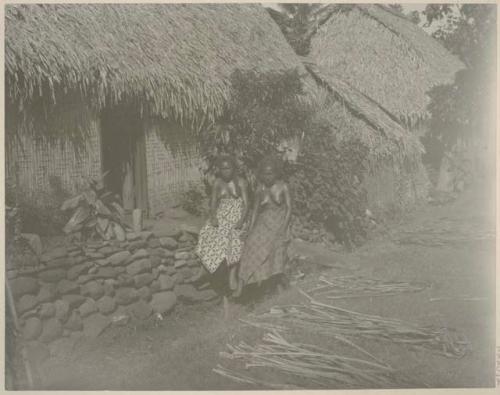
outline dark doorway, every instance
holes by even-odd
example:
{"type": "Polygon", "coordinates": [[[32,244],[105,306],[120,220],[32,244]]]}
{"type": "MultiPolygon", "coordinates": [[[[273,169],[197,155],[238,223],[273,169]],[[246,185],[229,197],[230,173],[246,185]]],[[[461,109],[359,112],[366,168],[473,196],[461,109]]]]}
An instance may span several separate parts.
{"type": "Polygon", "coordinates": [[[147,179],[144,130],[139,116],[133,109],[125,107],[117,107],[103,110],[101,118],[102,163],[104,172],[109,171],[106,182],[107,187],[114,193],[121,197],[123,206],[127,212],[139,207],[147,216],[147,179]]]}

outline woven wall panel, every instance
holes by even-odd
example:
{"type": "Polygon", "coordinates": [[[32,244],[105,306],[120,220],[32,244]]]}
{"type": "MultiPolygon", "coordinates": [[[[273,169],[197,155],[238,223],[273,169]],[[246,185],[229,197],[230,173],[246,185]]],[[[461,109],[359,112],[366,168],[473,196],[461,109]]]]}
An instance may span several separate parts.
{"type": "Polygon", "coordinates": [[[168,207],[170,207],[179,203],[183,194],[188,190],[193,187],[201,184],[201,179],[202,175],[200,169],[202,163],[195,145],[182,151],[176,150],[176,153],[157,136],[159,132],[165,133],[160,130],[160,126],[148,126],[146,133],[146,148],[148,183],[148,194],[150,215],[154,215],[168,207]]]}
{"type": "Polygon", "coordinates": [[[85,150],[78,157],[72,144],[67,142],[60,145],[44,140],[36,142],[27,135],[22,134],[22,144],[13,144],[12,151],[6,153],[6,178],[14,182],[18,191],[22,193],[27,200],[32,202],[34,206],[42,208],[55,203],[53,199],[58,200],[56,190],[51,186],[51,182],[56,181],[66,193],[72,194],[78,191],[82,182],[82,177],[98,177],[101,172],[101,157],[99,123],[97,118],[90,119],[86,128],[89,136],[85,150]]]}

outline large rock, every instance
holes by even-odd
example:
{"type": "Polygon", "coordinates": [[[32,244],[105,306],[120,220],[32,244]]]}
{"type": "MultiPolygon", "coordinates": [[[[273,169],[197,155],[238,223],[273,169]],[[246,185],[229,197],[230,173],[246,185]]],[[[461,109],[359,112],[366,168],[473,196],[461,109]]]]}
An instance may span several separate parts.
{"type": "Polygon", "coordinates": [[[97,251],[102,254],[106,257],[110,256],[111,255],[116,252],[116,248],[109,246],[104,246],[97,251]]]}
{"type": "Polygon", "coordinates": [[[85,337],[94,338],[98,337],[110,324],[111,322],[110,318],[98,313],[90,315],[83,320],[83,325],[84,327],[83,332],[85,337]]]}
{"type": "Polygon", "coordinates": [[[146,272],[151,270],[151,263],[149,259],[145,258],[146,259],[142,259],[133,262],[127,266],[127,273],[133,276],[137,275],[138,274],[146,272]]]}
{"type": "Polygon", "coordinates": [[[44,303],[40,305],[39,313],[40,318],[44,319],[51,318],[55,316],[56,310],[55,305],[52,303],[44,303]]]}
{"type": "Polygon", "coordinates": [[[159,280],[155,280],[150,284],[149,289],[150,289],[152,293],[160,292],[161,290],[161,286],[159,280]]]}
{"type": "Polygon", "coordinates": [[[128,251],[122,251],[114,254],[109,257],[108,260],[109,261],[111,265],[116,266],[124,264],[131,256],[131,253],[128,251]]]}
{"type": "Polygon", "coordinates": [[[202,223],[200,223],[196,225],[192,224],[187,224],[185,223],[181,225],[181,230],[185,233],[192,234],[190,235],[198,236],[199,233],[202,226],[202,223]]]}
{"type": "Polygon", "coordinates": [[[134,286],[134,279],[131,275],[124,273],[119,276],[117,282],[117,287],[127,287],[134,286]]]}
{"type": "Polygon", "coordinates": [[[159,266],[161,263],[161,258],[153,255],[150,259],[151,263],[151,266],[155,268],[159,266]]]}
{"type": "Polygon", "coordinates": [[[175,259],[178,260],[187,260],[192,259],[191,253],[186,251],[182,252],[176,252],[175,255],[175,259]]]}
{"type": "Polygon", "coordinates": [[[161,245],[159,240],[155,238],[153,238],[148,241],[149,248],[159,248],[161,245]]]}
{"type": "Polygon", "coordinates": [[[58,282],[57,286],[57,290],[60,295],[72,294],[76,294],[80,292],[80,287],[76,282],[70,281],[66,279],[63,279],[58,282]]]}
{"type": "Polygon", "coordinates": [[[81,316],[75,311],[74,310],[66,322],[64,326],[67,329],[71,331],[81,331],[83,328],[83,322],[81,316]]]}
{"type": "Polygon", "coordinates": [[[42,323],[40,319],[36,317],[31,317],[27,319],[23,329],[23,335],[24,339],[29,340],[34,340],[38,338],[42,332],[42,323]]]}
{"type": "Polygon", "coordinates": [[[166,274],[162,274],[159,276],[159,280],[160,286],[161,291],[168,291],[173,289],[175,284],[175,279],[170,276],[166,274]]]}
{"type": "Polygon", "coordinates": [[[95,275],[95,278],[100,278],[109,279],[116,278],[117,276],[117,274],[114,268],[112,267],[101,267],[95,275]]]}
{"type": "Polygon", "coordinates": [[[82,317],[86,317],[93,313],[97,312],[98,308],[96,302],[92,299],[87,299],[78,309],[81,316],[82,317]]]}
{"type": "Polygon", "coordinates": [[[148,286],[145,286],[141,288],[137,290],[137,291],[141,300],[150,301],[152,296],[152,292],[148,286]]]}
{"type": "Polygon", "coordinates": [[[99,299],[104,295],[105,291],[103,286],[96,281],[91,281],[82,286],[82,290],[81,291],[83,296],[89,296],[95,300],[99,299]]]}
{"type": "Polygon", "coordinates": [[[112,297],[115,295],[115,284],[106,281],[117,281],[113,279],[107,279],[103,285],[104,290],[104,294],[107,296],[112,297]]]}
{"type": "Polygon", "coordinates": [[[190,268],[186,267],[182,267],[178,272],[178,274],[183,278],[181,279],[186,280],[192,277],[193,277],[194,273],[193,272],[190,268]]]}
{"type": "Polygon", "coordinates": [[[144,286],[148,285],[154,280],[154,276],[150,273],[142,273],[144,274],[139,274],[134,277],[134,281],[136,289],[137,288],[141,288],[144,286]]]}
{"type": "Polygon", "coordinates": [[[110,315],[111,323],[112,321],[113,326],[123,326],[127,324],[128,323],[130,319],[130,315],[126,308],[122,306],[119,306],[115,312],[110,315]]]}
{"type": "Polygon", "coordinates": [[[46,263],[47,267],[52,268],[66,268],[71,266],[72,261],[70,257],[66,256],[67,257],[61,257],[50,261],[46,263]]]}
{"type": "Polygon", "coordinates": [[[39,339],[41,342],[48,343],[62,336],[63,332],[63,328],[60,322],[57,319],[53,318],[48,320],[44,321],[42,331],[39,339]]]}
{"type": "Polygon", "coordinates": [[[78,308],[80,305],[84,303],[86,299],[84,296],[80,295],[64,295],[61,299],[69,303],[70,309],[78,308]]]}
{"type": "Polygon", "coordinates": [[[101,313],[106,315],[110,314],[116,310],[116,304],[115,300],[111,297],[107,296],[103,296],[102,298],[97,301],[97,306],[99,310],[101,313]]]}
{"type": "Polygon", "coordinates": [[[177,298],[175,293],[170,291],[165,291],[167,292],[154,293],[150,304],[152,308],[155,313],[163,314],[168,312],[172,310],[177,302],[177,298]]]}
{"type": "Polygon", "coordinates": [[[178,243],[174,238],[170,237],[163,237],[159,239],[159,241],[161,246],[170,250],[174,250],[177,248],[178,244],[178,243]]]}
{"type": "MultiPolygon", "coordinates": [[[[84,274],[79,276],[77,280],[77,283],[83,285],[81,284],[85,284],[96,279],[96,278],[94,274],[90,274],[90,271],[89,274],[84,274]]],[[[94,268],[89,269],[89,271],[93,269],[94,269],[95,272],[97,269],[93,267],[94,268]]]]}
{"type": "Polygon", "coordinates": [[[39,279],[45,282],[52,283],[54,283],[60,281],[61,279],[66,278],[66,270],[59,268],[57,269],[50,269],[43,271],[39,273],[39,279]]]}
{"type": "Polygon", "coordinates": [[[70,307],[68,302],[63,300],[58,300],[54,302],[55,309],[56,309],[55,313],[55,317],[61,322],[63,323],[68,319],[70,310],[70,307]]]}
{"type": "Polygon", "coordinates": [[[149,231],[140,231],[139,234],[142,240],[147,241],[153,236],[153,232],[149,231]]]}
{"type": "Polygon", "coordinates": [[[182,267],[186,266],[187,262],[186,260],[176,260],[174,266],[177,270],[178,269],[182,267]]]}
{"type": "Polygon", "coordinates": [[[149,304],[143,300],[140,300],[127,307],[127,310],[131,313],[133,317],[139,320],[144,320],[150,317],[153,311],[153,309],[150,304],[149,304]]]}
{"type": "Polygon", "coordinates": [[[133,255],[131,255],[130,261],[134,261],[146,258],[150,257],[149,256],[149,254],[147,250],[143,248],[136,250],[133,255]]]}
{"type": "Polygon", "coordinates": [[[54,249],[45,253],[41,255],[41,260],[43,263],[47,263],[54,260],[67,256],[67,252],[66,248],[62,247],[58,247],[54,249]]]}
{"type": "Polygon", "coordinates": [[[17,304],[17,313],[21,315],[22,314],[28,311],[33,309],[38,305],[38,301],[36,297],[32,295],[23,295],[19,300],[17,304]]]}
{"type": "Polygon", "coordinates": [[[131,288],[121,288],[116,290],[115,297],[116,303],[120,305],[127,305],[132,303],[138,300],[139,299],[139,295],[137,291],[135,289],[131,288]]]}
{"type": "Polygon", "coordinates": [[[131,233],[127,233],[126,236],[127,241],[135,241],[141,239],[141,237],[139,233],[129,232],[131,233]]]}
{"type": "Polygon", "coordinates": [[[140,249],[146,248],[147,247],[147,243],[145,241],[141,240],[137,240],[130,243],[128,248],[129,248],[130,251],[134,251],[140,249]]]}
{"type": "Polygon", "coordinates": [[[23,295],[30,294],[35,295],[39,292],[40,286],[36,278],[29,277],[18,277],[10,281],[10,284],[12,293],[14,298],[16,299],[23,295]]]}
{"type": "Polygon", "coordinates": [[[71,267],[67,272],[67,276],[68,280],[73,281],[75,281],[79,276],[83,274],[89,269],[90,265],[91,264],[86,263],[82,263],[71,267]]]}

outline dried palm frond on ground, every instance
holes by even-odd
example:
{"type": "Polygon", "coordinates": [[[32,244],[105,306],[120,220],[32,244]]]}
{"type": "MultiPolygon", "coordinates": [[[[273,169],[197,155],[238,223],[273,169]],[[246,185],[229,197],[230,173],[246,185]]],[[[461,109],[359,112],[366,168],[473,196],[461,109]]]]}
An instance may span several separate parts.
{"type": "Polygon", "coordinates": [[[382,280],[356,276],[344,276],[332,277],[320,276],[318,281],[313,287],[306,290],[306,293],[318,297],[325,297],[328,299],[337,299],[361,297],[368,297],[394,295],[400,293],[419,292],[428,287],[424,284],[403,282],[384,282],[382,280]]]}
{"type": "Polygon", "coordinates": [[[343,309],[319,302],[304,293],[312,302],[308,305],[301,304],[273,307],[270,312],[255,316],[247,324],[264,327],[277,323],[281,326],[274,329],[283,329],[289,327],[294,327],[325,334],[340,339],[344,338],[361,337],[389,341],[417,349],[425,349],[447,357],[461,358],[468,352],[470,344],[466,338],[452,329],[444,327],[422,326],[394,319],[390,319],[380,316],[364,314],[343,309]]]}
{"type": "Polygon", "coordinates": [[[395,370],[384,363],[369,361],[358,358],[339,355],[327,351],[322,347],[306,344],[290,342],[276,331],[264,335],[262,343],[255,346],[242,342],[237,346],[228,346],[230,351],[220,355],[231,360],[239,360],[245,363],[245,369],[252,372],[259,377],[244,375],[234,370],[230,370],[220,365],[213,371],[219,374],[240,382],[283,389],[306,388],[334,388],[340,385],[345,388],[376,387],[388,388],[392,387],[413,386],[410,382],[395,370]],[[270,383],[259,378],[267,373],[272,373],[274,378],[282,379],[282,383],[270,383]],[[281,377],[284,373],[286,378],[281,377]]]}
{"type": "Polygon", "coordinates": [[[495,232],[493,231],[473,229],[460,231],[456,229],[431,230],[427,230],[417,231],[402,231],[400,236],[394,240],[399,244],[411,244],[429,246],[443,246],[447,244],[458,244],[467,242],[489,240],[495,240],[495,232]]]}

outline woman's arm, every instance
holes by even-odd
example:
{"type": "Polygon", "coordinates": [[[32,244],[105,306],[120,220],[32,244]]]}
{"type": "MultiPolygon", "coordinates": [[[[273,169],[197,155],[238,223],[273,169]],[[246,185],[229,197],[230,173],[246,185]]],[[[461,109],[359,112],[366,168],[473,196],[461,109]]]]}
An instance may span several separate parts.
{"type": "Polygon", "coordinates": [[[246,219],[248,212],[248,195],[247,184],[245,180],[241,179],[238,180],[239,184],[242,198],[243,202],[243,207],[241,217],[235,227],[237,229],[241,229],[246,219]]]}
{"type": "Polygon", "coordinates": [[[260,187],[257,187],[257,189],[255,195],[254,203],[251,218],[249,229],[250,230],[252,230],[255,224],[259,209],[261,200],[261,192],[260,187]]]}
{"type": "Polygon", "coordinates": [[[217,214],[218,204],[219,188],[219,184],[218,179],[216,179],[213,185],[210,202],[210,208],[209,219],[212,226],[218,226],[217,214]]]}
{"type": "Polygon", "coordinates": [[[285,200],[286,209],[286,213],[284,222],[284,226],[286,231],[288,230],[291,218],[292,210],[292,203],[289,189],[287,185],[288,184],[284,184],[282,192],[285,200]]]}

